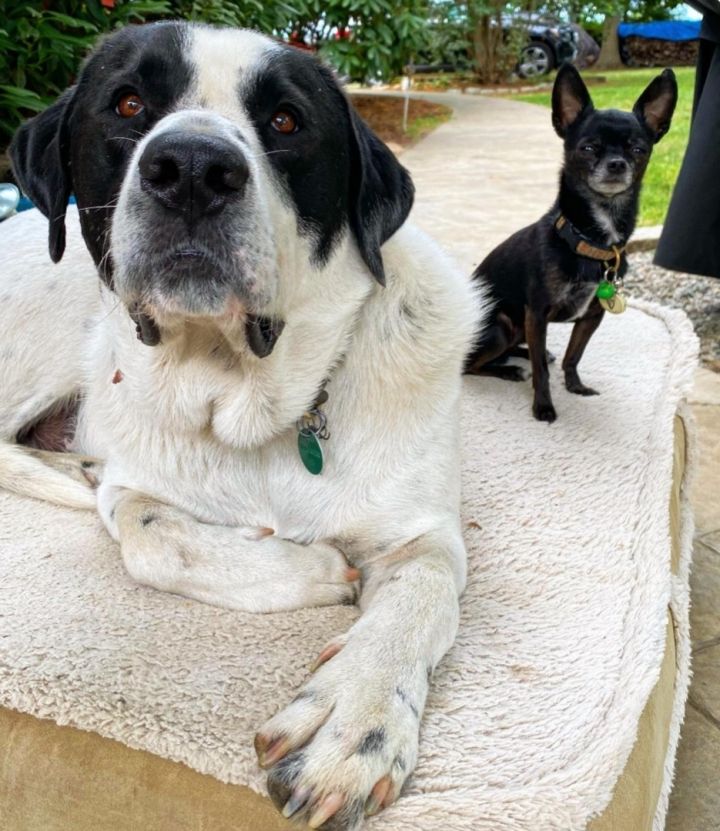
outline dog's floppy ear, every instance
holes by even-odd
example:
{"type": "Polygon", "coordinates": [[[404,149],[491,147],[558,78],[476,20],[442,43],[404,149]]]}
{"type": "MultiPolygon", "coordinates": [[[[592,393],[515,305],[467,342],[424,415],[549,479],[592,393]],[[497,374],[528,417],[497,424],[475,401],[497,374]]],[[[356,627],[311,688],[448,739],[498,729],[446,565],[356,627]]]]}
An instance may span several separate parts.
{"type": "Polygon", "coordinates": [[[564,64],[557,73],[552,93],[552,123],[557,134],[563,139],[566,135],[567,131],[577,120],[581,115],[591,111],[593,107],[592,101],[584,82],[576,68],[570,64],[564,64]]]}
{"type": "Polygon", "coordinates": [[[670,69],[665,69],[662,74],[653,79],[633,107],[633,113],[651,134],[655,143],[659,141],[669,130],[672,117],[677,101],[678,93],[677,82],[674,72],[670,69]]]}
{"type": "Polygon", "coordinates": [[[58,262],[62,257],[65,247],[65,217],[67,205],[72,189],[70,169],[68,116],[71,108],[74,90],[70,89],[65,92],[47,109],[24,124],[15,135],[10,147],[10,155],[14,174],[22,190],[49,220],[49,252],[53,262],[58,262]]]}
{"type": "Polygon", "coordinates": [[[391,151],[371,130],[348,102],[352,136],[350,187],[350,224],[364,261],[375,278],[381,285],[385,285],[385,274],[380,249],[383,243],[394,234],[407,218],[413,204],[414,187],[409,173],[397,160],[391,151]]]}

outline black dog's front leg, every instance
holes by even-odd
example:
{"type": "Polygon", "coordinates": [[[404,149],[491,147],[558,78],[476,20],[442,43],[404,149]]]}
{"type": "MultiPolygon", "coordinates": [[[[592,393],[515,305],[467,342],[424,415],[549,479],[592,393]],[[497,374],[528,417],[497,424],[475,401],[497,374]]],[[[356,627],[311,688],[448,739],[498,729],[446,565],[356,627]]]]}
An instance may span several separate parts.
{"type": "Polygon", "coordinates": [[[551,398],[549,386],[549,375],[546,346],[547,318],[544,313],[539,313],[530,307],[526,305],[525,316],[525,332],[532,369],[532,378],[534,391],[533,414],[535,418],[542,421],[553,422],[556,418],[556,413],[551,398]]]}
{"type": "Polygon", "coordinates": [[[604,315],[604,310],[595,297],[584,317],[580,319],[575,323],[562,365],[565,376],[565,383],[567,390],[573,393],[587,396],[600,394],[595,390],[586,386],[581,382],[577,370],[577,366],[592,335],[598,327],[604,315]]]}

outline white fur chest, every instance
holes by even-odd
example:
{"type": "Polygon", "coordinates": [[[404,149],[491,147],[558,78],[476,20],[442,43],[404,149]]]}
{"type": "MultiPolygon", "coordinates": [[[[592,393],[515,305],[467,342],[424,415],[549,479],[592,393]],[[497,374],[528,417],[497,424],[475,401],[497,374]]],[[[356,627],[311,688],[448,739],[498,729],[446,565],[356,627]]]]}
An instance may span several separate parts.
{"type": "MultiPolygon", "coordinates": [[[[78,448],[107,459],[104,483],[150,494],[212,524],[268,526],[281,536],[300,542],[342,536],[369,538],[374,546],[397,541],[394,535],[422,534],[435,517],[458,512],[457,408],[462,361],[480,317],[480,306],[468,279],[449,270],[444,281],[405,285],[396,277],[393,284],[367,298],[366,274],[359,294],[344,288],[345,302],[329,297],[333,319],[325,319],[320,301],[314,304],[312,318],[289,322],[272,355],[261,360],[230,350],[202,334],[186,338],[181,349],[169,342],[158,347],[139,346],[125,310],[111,311],[91,351],[86,400],[77,440],[78,448]],[[297,418],[310,406],[329,373],[327,413],[330,438],[321,444],[327,459],[321,476],[313,476],[302,466],[297,447],[297,418]]],[[[392,276],[392,249],[385,254],[392,276]]],[[[428,261],[421,245],[417,259],[428,261]]]]}
{"type": "Polygon", "coordinates": [[[595,295],[597,288],[597,283],[586,281],[566,281],[556,296],[556,307],[559,313],[552,319],[563,321],[573,321],[583,317],[587,311],[595,295]]]}

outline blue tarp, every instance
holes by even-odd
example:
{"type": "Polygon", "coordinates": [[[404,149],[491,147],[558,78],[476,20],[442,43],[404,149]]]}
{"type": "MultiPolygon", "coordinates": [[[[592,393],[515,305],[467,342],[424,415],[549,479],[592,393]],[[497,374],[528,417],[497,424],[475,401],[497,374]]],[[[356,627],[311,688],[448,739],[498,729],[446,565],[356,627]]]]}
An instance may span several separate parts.
{"type": "Polygon", "coordinates": [[[648,39],[655,39],[669,41],[689,41],[698,39],[700,34],[701,20],[671,20],[640,23],[620,23],[618,30],[618,34],[621,39],[632,36],[648,39]]]}

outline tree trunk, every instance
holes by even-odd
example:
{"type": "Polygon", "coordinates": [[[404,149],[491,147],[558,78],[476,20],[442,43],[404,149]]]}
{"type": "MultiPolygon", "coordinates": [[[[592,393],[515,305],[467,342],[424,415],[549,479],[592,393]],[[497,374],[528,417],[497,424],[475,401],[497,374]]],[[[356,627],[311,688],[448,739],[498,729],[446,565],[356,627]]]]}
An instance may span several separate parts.
{"type": "Polygon", "coordinates": [[[593,68],[606,70],[622,68],[623,64],[620,55],[618,33],[618,29],[621,19],[619,16],[606,16],[603,25],[603,33],[601,50],[598,59],[593,68]]]}

